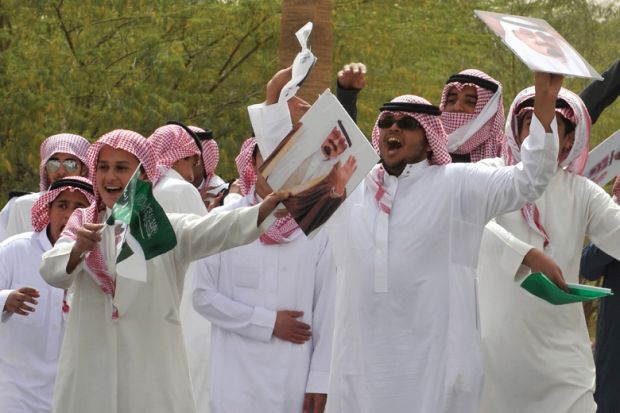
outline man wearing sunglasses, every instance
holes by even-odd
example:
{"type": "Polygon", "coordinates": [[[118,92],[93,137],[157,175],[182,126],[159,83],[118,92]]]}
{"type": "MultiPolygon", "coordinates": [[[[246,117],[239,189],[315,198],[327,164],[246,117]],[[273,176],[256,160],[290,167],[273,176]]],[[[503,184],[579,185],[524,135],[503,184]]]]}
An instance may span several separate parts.
{"type": "Polygon", "coordinates": [[[524,202],[535,199],[543,192],[555,169],[558,150],[557,126],[554,120],[554,104],[562,82],[562,76],[537,73],[535,118],[522,163],[516,167],[495,169],[473,164],[451,164],[439,109],[418,96],[405,95],[384,104],[372,134],[374,146],[379,149],[381,160],[335,214],[328,227],[338,270],[336,322],[327,412],[428,412],[471,413],[478,411],[482,378],[482,363],[476,292],[476,267],[480,242],[485,224],[493,217],[506,211],[518,209],[524,202]]]}
{"type": "Polygon", "coordinates": [[[535,73],[536,95],[533,120],[519,165],[495,169],[473,164],[452,164],[439,108],[418,96],[404,95],[384,104],[372,134],[373,146],[378,149],[381,160],[334,214],[327,226],[338,270],[336,323],[326,412],[426,412],[471,413],[479,411],[482,365],[476,291],[476,269],[480,242],[485,224],[493,217],[518,208],[542,195],[557,166],[558,138],[554,107],[563,79],[560,75],[535,73]]]}
{"type": "Polygon", "coordinates": [[[89,174],[85,163],[87,151],[90,145],[86,139],[79,135],[64,133],[50,136],[40,144],[40,164],[39,168],[40,182],[40,192],[33,193],[16,198],[11,199],[0,212],[0,241],[19,233],[32,231],[32,224],[30,210],[41,194],[48,190],[51,184],[62,178],[70,176],[80,176],[85,177],[89,174]]]}

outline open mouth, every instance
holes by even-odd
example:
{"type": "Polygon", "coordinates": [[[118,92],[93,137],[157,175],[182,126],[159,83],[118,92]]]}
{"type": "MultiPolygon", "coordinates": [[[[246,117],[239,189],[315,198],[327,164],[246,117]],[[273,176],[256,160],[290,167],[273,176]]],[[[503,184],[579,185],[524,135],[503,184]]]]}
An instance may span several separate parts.
{"type": "Polygon", "coordinates": [[[402,142],[396,137],[390,136],[386,138],[387,149],[389,150],[393,150],[400,149],[402,146],[402,142]]]}
{"type": "Polygon", "coordinates": [[[112,195],[117,195],[121,192],[123,188],[115,186],[114,187],[110,186],[109,186],[104,187],[104,188],[106,192],[112,195]]]}

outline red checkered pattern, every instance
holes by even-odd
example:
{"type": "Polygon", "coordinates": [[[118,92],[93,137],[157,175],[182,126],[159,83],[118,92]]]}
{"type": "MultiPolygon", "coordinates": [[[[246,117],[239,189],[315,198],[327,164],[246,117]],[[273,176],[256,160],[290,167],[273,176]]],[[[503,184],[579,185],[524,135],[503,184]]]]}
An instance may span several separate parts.
{"type": "MultiPolygon", "coordinates": [[[[422,113],[398,112],[382,111],[376,121],[372,131],[372,144],[375,150],[379,153],[379,148],[380,130],[377,124],[379,120],[386,116],[390,115],[395,117],[410,116],[416,119],[422,126],[426,134],[426,137],[432,150],[431,164],[436,164],[438,165],[450,163],[451,159],[447,151],[447,138],[444,129],[438,116],[434,116],[422,113]]],[[[426,99],[413,95],[401,95],[390,102],[402,102],[431,105],[426,99]]]]}
{"type": "MultiPolygon", "coordinates": [[[[257,176],[254,168],[252,156],[256,143],[256,139],[252,137],[247,139],[243,144],[239,154],[235,160],[237,167],[242,195],[249,196],[253,204],[257,204],[260,200],[255,192],[255,185],[257,180],[257,176]]],[[[277,219],[260,237],[261,243],[268,245],[281,244],[291,241],[300,229],[298,225],[291,215],[287,214],[285,217],[277,219]]]]}
{"type": "MultiPolygon", "coordinates": [[[[57,188],[43,193],[34,204],[31,210],[32,223],[34,231],[39,232],[43,230],[49,223],[49,208],[51,204],[60,194],[66,190],[72,191],[79,191],[86,197],[89,204],[95,200],[94,195],[84,189],[68,185],[63,187],[57,188]]],[[[88,179],[81,177],[71,177],[71,179],[81,181],[90,185],[93,185],[88,179]]]]}
{"type": "MultiPolygon", "coordinates": [[[[557,98],[564,101],[569,105],[569,108],[556,108],[556,112],[570,121],[576,126],[574,131],[575,137],[573,146],[569,154],[559,165],[572,173],[581,175],[587,161],[591,123],[591,118],[580,96],[562,87],[557,98]]],[[[502,150],[502,154],[507,165],[513,165],[520,162],[520,148],[516,140],[518,133],[517,119],[529,111],[533,111],[532,107],[518,108],[521,103],[535,96],[534,87],[529,87],[520,92],[512,103],[506,124],[505,133],[506,138],[502,150]]],[[[544,238],[544,246],[549,247],[551,241],[548,236],[540,219],[540,215],[535,203],[527,203],[521,209],[521,213],[530,227],[544,238]]]]}
{"type": "Polygon", "coordinates": [[[75,156],[82,161],[83,165],[87,165],[87,154],[90,144],[86,139],[78,135],[72,134],[64,133],[50,136],[41,143],[40,148],[40,191],[46,191],[51,184],[48,177],[45,165],[48,160],[55,154],[60,153],[67,153],[75,156]]]}
{"type": "MultiPolygon", "coordinates": [[[[146,139],[141,135],[133,131],[118,129],[104,135],[95,143],[91,146],[88,152],[88,165],[91,172],[91,181],[96,183],[96,166],[101,148],[105,145],[124,150],[136,156],[141,163],[150,181],[156,176],[154,157],[151,152],[151,148],[146,139]]],[[[85,257],[86,264],[91,275],[103,293],[113,298],[115,292],[115,282],[108,270],[100,246],[98,245],[85,257]]],[[[96,185],[94,186],[95,200],[88,208],[75,210],[60,236],[76,240],[78,231],[85,223],[99,223],[99,212],[105,208],[100,201],[96,185]]],[[[113,308],[112,318],[116,319],[119,315],[117,309],[113,308]]]]}
{"type": "Polygon", "coordinates": [[[152,135],[147,139],[152,148],[152,152],[156,159],[156,166],[157,174],[153,181],[155,183],[168,171],[177,160],[196,155],[200,156],[201,152],[193,138],[187,132],[183,127],[176,125],[165,125],[155,130],[152,135]]]}
{"type": "Polygon", "coordinates": [[[390,215],[393,199],[392,194],[389,194],[384,187],[384,182],[385,170],[381,164],[376,164],[370,172],[370,179],[365,180],[366,184],[371,192],[375,194],[375,199],[380,210],[384,213],[390,215]]]}
{"type": "MultiPolygon", "coordinates": [[[[202,150],[202,160],[204,168],[205,174],[204,182],[209,182],[214,175],[218,165],[219,161],[219,149],[217,143],[214,139],[201,140],[202,150]]],[[[192,126],[188,126],[192,131],[197,132],[205,132],[204,130],[198,127],[192,126]]]]}
{"type": "MultiPolygon", "coordinates": [[[[458,149],[453,152],[456,154],[470,154],[471,162],[476,162],[482,159],[498,157],[500,144],[503,140],[504,112],[501,98],[502,88],[501,83],[485,73],[475,69],[468,69],[458,73],[477,77],[496,83],[499,87],[496,93],[500,93],[500,103],[494,116],[489,119],[483,126],[472,134],[458,149]]],[[[440,105],[440,109],[444,111],[447,100],[448,92],[453,88],[460,92],[464,86],[475,86],[477,93],[477,100],[474,113],[442,112],[441,120],[449,140],[449,135],[459,128],[475,119],[482,111],[494,95],[492,91],[472,83],[467,83],[451,82],[444,86],[440,105]]]]}

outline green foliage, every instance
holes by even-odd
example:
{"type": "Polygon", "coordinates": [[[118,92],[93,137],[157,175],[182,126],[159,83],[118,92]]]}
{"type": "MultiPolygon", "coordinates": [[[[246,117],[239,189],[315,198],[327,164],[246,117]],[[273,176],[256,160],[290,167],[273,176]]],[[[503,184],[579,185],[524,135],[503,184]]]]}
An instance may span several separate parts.
{"type": "MultiPolygon", "coordinates": [[[[171,118],[215,130],[221,150],[219,173],[227,178],[235,177],[234,158],[243,139],[251,133],[245,106],[263,100],[265,84],[277,68],[280,3],[276,0],[217,1],[179,0],[131,0],[85,1],[0,0],[0,205],[9,189],[37,189],[38,146],[45,137],[60,132],[78,133],[92,141],[109,130],[120,128],[134,129],[146,136],[171,118]]],[[[334,5],[334,69],[354,60],[368,64],[367,86],[360,96],[359,117],[361,130],[369,132],[381,103],[403,93],[416,93],[438,104],[443,84],[449,75],[471,66],[485,71],[503,82],[506,108],[515,94],[533,81],[531,72],[473,15],[474,8],[545,18],[601,72],[620,56],[620,12],[617,6],[594,5],[584,0],[523,0],[423,1],[335,0],[334,5]]],[[[593,145],[620,127],[620,107],[617,103],[602,116],[593,130],[593,145]]],[[[566,85],[579,92],[588,81],[569,79],[566,85]]]]}
{"type": "Polygon", "coordinates": [[[261,0],[223,3],[215,1],[127,1],[107,1],[3,2],[0,22],[0,82],[2,86],[0,112],[0,189],[4,195],[9,188],[36,189],[38,179],[38,146],[45,137],[62,131],[80,134],[92,141],[109,130],[123,128],[135,130],[147,136],[159,126],[172,119],[214,129],[219,137],[223,152],[222,172],[224,176],[234,176],[229,154],[235,153],[243,137],[248,135],[249,123],[244,114],[244,106],[263,99],[266,70],[270,74],[275,68],[279,23],[279,2],[261,0]]]}
{"type": "MultiPolygon", "coordinates": [[[[422,96],[439,105],[442,87],[449,75],[468,68],[478,68],[504,83],[504,105],[507,110],[513,97],[521,90],[533,83],[533,75],[485,25],[473,15],[476,9],[541,18],[546,20],[574,46],[601,73],[620,57],[620,8],[612,5],[604,6],[596,5],[584,0],[513,0],[431,1],[409,0],[384,2],[356,0],[336,2],[334,9],[335,32],[334,40],[335,69],[350,61],[362,61],[368,65],[367,88],[360,94],[359,109],[359,123],[363,131],[371,131],[380,104],[398,95],[410,93],[422,96]]],[[[591,148],[620,127],[620,104],[616,103],[602,115],[592,132],[591,148]]],[[[578,92],[589,83],[585,79],[566,79],[565,86],[578,92]]]]}

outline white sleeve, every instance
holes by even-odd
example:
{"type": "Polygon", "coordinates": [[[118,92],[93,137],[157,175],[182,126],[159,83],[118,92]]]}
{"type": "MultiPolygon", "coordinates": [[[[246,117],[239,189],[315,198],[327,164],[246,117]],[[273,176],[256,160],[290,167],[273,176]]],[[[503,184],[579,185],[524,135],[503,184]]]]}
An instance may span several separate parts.
{"type": "Polygon", "coordinates": [[[240,201],[244,197],[240,194],[236,193],[230,193],[224,198],[223,205],[224,205],[228,206],[240,201]]]}
{"type": "Polygon", "coordinates": [[[552,132],[546,133],[541,123],[534,114],[530,127],[530,134],[521,147],[521,160],[520,164],[493,169],[482,165],[474,164],[465,165],[459,181],[461,197],[464,203],[463,212],[480,223],[485,223],[494,217],[520,208],[524,203],[534,201],[542,195],[557,169],[558,144],[557,124],[554,118],[551,124],[552,132]]]}
{"type": "Polygon", "coordinates": [[[275,323],[277,312],[261,307],[255,307],[235,301],[218,291],[220,272],[220,254],[196,262],[194,266],[194,272],[193,276],[194,282],[192,297],[194,309],[200,314],[219,327],[248,338],[264,342],[270,341],[275,323]]]}
{"type": "Polygon", "coordinates": [[[306,393],[328,394],[330,369],[335,318],[336,267],[329,241],[325,236],[326,240],[322,248],[316,267],[312,332],[313,349],[306,387],[306,393]]]}
{"type": "Polygon", "coordinates": [[[7,234],[7,230],[12,209],[16,198],[12,198],[5,205],[0,212],[0,242],[8,238],[7,234]]]}
{"type": "Polygon", "coordinates": [[[174,250],[178,262],[191,262],[231,248],[247,244],[257,239],[275,220],[273,213],[258,227],[257,223],[260,204],[250,207],[243,207],[228,211],[207,214],[206,216],[200,216],[193,214],[167,214],[175,232],[177,239],[177,245],[174,250]]]}
{"type": "Polygon", "coordinates": [[[584,179],[585,185],[585,192],[582,197],[588,200],[587,215],[587,223],[586,234],[592,243],[609,255],[620,261],[620,206],[614,202],[610,196],[600,187],[589,180],[584,179]]]}
{"type": "Polygon", "coordinates": [[[248,107],[248,112],[254,133],[258,143],[261,153],[266,154],[270,154],[281,140],[292,130],[292,122],[287,102],[283,101],[274,104],[268,105],[264,103],[252,105],[248,107]]]}
{"type": "Polygon", "coordinates": [[[485,226],[480,251],[480,255],[488,255],[496,258],[501,270],[501,274],[514,274],[514,281],[519,281],[529,273],[530,269],[522,264],[524,257],[530,250],[535,247],[522,241],[514,236],[494,220],[492,220],[485,226]]]}
{"type": "Polygon", "coordinates": [[[67,289],[71,286],[75,277],[84,267],[84,260],[83,258],[70,275],[66,270],[71,251],[76,241],[70,241],[62,242],[62,239],[55,243],[54,247],[42,254],[40,272],[42,277],[48,284],[56,288],[67,289]]]}

